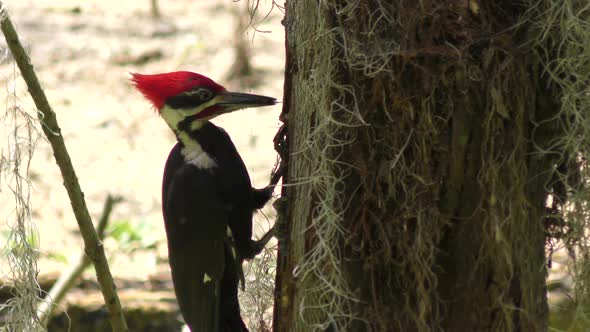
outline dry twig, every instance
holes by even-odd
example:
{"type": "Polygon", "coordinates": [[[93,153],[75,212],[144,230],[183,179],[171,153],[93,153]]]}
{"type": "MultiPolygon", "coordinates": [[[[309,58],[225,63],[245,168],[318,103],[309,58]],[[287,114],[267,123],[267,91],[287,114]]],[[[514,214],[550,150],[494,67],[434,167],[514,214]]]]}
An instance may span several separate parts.
{"type": "Polygon", "coordinates": [[[128,330],[121,305],[103,247],[95,230],[90,216],[74,169],[63,139],[55,114],[51,108],[46,96],[43,91],[29,58],[20,41],[3,3],[0,0],[0,27],[6,39],[8,45],[20,70],[38,110],[38,115],[44,133],[51,145],[56,162],[60,169],[77,222],[84,241],[86,255],[93,262],[104,299],[109,312],[113,331],[119,332],[128,330]]]}
{"type": "MultiPolygon", "coordinates": [[[[50,319],[54,310],[60,303],[71,288],[75,286],[75,281],[91,263],[89,257],[84,253],[82,253],[76,263],[71,266],[69,270],[63,273],[47,295],[39,305],[37,309],[37,314],[41,322],[46,326],[50,319]]],[[[105,202],[100,220],[96,228],[99,239],[103,240],[106,227],[110,218],[110,215],[115,205],[121,202],[121,198],[115,197],[109,194],[105,202]]]]}

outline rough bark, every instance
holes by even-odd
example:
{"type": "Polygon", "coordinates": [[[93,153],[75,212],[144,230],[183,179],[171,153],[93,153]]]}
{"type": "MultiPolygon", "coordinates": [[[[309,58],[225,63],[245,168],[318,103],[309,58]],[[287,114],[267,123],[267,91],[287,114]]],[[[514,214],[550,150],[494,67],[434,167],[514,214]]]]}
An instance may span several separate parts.
{"type": "Polygon", "coordinates": [[[526,21],[527,7],[504,1],[490,5],[477,2],[391,2],[372,0],[347,5],[337,1],[288,1],[285,21],[287,58],[283,115],[288,124],[288,176],[283,194],[288,198],[286,237],[280,241],[274,331],[336,330],[341,331],[543,331],[547,329],[545,248],[546,234],[543,221],[554,165],[559,162],[554,155],[538,153],[559,137],[557,92],[548,88],[539,51],[524,46],[534,34],[534,27],[518,24],[526,21]]]}

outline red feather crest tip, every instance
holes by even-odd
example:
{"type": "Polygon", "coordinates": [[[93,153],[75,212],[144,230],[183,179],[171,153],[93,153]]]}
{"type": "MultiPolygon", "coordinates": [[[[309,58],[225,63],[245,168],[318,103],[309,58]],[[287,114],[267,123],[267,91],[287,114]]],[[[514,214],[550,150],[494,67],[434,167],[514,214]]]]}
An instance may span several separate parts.
{"type": "Polygon", "coordinates": [[[150,75],[146,75],[135,73],[131,73],[132,77],[131,80],[135,86],[153,105],[158,111],[162,108],[166,100],[183,92],[188,91],[198,86],[205,87],[209,89],[215,94],[219,93],[225,90],[224,88],[205,76],[196,73],[185,71],[179,71],[177,72],[165,73],[150,75]]]}

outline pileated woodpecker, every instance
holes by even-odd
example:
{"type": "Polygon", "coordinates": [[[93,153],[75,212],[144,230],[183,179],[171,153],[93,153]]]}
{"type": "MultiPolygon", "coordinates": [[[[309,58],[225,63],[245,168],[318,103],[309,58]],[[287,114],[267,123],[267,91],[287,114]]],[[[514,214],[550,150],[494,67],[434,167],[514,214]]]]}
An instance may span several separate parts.
{"type": "Polygon", "coordinates": [[[169,155],[164,172],[162,195],[162,205],[168,244],[169,259],[175,292],[184,320],[193,332],[248,331],[241,318],[238,300],[238,284],[243,275],[241,264],[243,259],[250,259],[260,252],[265,243],[252,240],[252,219],[253,211],[262,207],[272,197],[272,187],[257,190],[252,187],[246,167],[227,133],[221,128],[208,121],[219,115],[246,108],[273,105],[277,102],[275,98],[249,94],[230,92],[207,77],[196,73],[181,71],[154,75],[132,74],[132,80],[137,88],[152,104],[175,134],[178,140],[169,155]]]}

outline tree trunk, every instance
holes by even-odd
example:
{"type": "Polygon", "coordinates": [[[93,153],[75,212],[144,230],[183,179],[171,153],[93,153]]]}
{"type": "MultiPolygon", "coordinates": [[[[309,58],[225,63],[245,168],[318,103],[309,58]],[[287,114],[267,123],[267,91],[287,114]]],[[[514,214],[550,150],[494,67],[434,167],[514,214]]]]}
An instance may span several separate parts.
{"type": "MultiPolygon", "coordinates": [[[[288,176],[283,194],[288,198],[286,237],[280,241],[274,325],[274,331],[543,331],[547,329],[545,230],[546,201],[554,185],[554,168],[563,161],[554,142],[563,134],[559,116],[558,90],[542,75],[549,52],[539,52],[539,33],[530,7],[525,2],[431,1],[302,1],[287,1],[286,29],[287,51],[284,115],[288,128],[288,176]]],[[[535,13],[544,13],[543,3],[539,3],[535,13]]]]}

